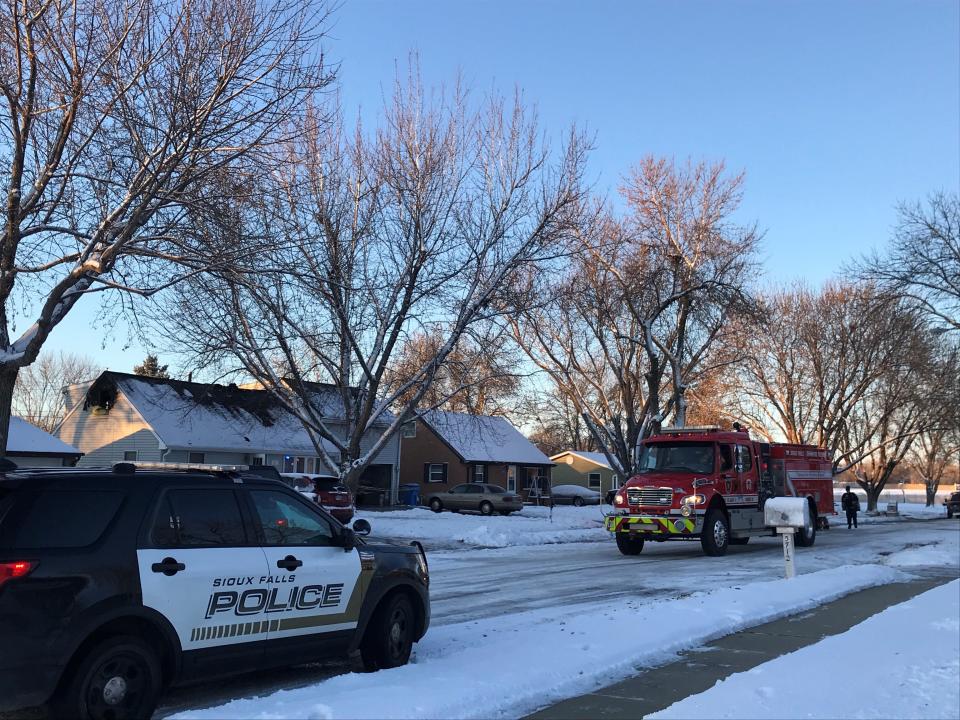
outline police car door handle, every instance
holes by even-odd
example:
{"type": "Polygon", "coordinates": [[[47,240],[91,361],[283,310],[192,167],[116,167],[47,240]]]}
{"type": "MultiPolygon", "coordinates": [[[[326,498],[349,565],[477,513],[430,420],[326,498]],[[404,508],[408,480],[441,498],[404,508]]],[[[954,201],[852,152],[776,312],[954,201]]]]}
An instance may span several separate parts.
{"type": "Polygon", "coordinates": [[[177,572],[185,570],[185,563],[177,562],[174,558],[166,557],[159,563],[153,563],[151,566],[152,571],[156,573],[162,573],[167,576],[174,576],[177,572]]]}
{"type": "Polygon", "coordinates": [[[276,564],[278,568],[285,569],[289,571],[292,571],[302,566],[304,563],[290,554],[281,560],[278,560],[276,564]]]}

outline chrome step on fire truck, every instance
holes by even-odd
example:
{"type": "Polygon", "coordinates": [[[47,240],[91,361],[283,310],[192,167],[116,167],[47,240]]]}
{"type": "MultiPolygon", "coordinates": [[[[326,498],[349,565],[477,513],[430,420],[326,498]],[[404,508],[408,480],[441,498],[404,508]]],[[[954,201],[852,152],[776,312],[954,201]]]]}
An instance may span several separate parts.
{"type": "Polygon", "coordinates": [[[813,546],[818,529],[829,528],[827,516],[834,514],[831,452],[816,446],[759,442],[751,439],[747,431],[735,425],[733,430],[725,431],[715,427],[668,429],[643,441],[639,451],[639,473],[628,480],[615,494],[613,512],[605,518],[605,528],[615,535],[618,548],[625,556],[641,553],[645,541],[700,540],[705,554],[712,556],[724,556],[730,544],[746,544],[752,536],[774,536],[775,530],[764,525],[763,506],[767,498],[783,496],[804,497],[810,504],[810,525],[797,532],[796,543],[801,546],[813,546]]]}

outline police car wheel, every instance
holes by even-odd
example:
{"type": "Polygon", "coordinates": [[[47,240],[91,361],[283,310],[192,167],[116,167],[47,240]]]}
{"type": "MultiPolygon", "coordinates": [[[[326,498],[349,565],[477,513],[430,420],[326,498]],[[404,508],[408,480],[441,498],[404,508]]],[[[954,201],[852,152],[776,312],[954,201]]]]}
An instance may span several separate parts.
{"type": "Polygon", "coordinates": [[[415,619],[413,608],[407,596],[403,594],[396,594],[378,608],[366,631],[361,648],[361,657],[366,671],[373,671],[401,666],[407,664],[412,650],[415,619]]]}
{"type": "Polygon", "coordinates": [[[121,636],[106,640],[95,646],[80,662],[52,704],[53,716],[58,717],[69,717],[93,720],[119,720],[150,717],[158,702],[161,690],[161,671],[159,662],[153,650],[140,639],[132,636],[121,636]]]}
{"type": "Polygon", "coordinates": [[[438,513],[442,511],[443,507],[441,501],[437,498],[433,498],[430,502],[430,508],[433,512],[438,513]]]}

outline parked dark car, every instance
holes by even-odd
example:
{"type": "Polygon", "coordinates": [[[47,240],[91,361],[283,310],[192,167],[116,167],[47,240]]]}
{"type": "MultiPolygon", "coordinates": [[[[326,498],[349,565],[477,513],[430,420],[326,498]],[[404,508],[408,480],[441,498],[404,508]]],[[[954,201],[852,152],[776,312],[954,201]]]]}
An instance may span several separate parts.
{"type": "Polygon", "coordinates": [[[446,509],[455,512],[463,510],[475,510],[484,515],[490,515],[496,512],[507,515],[522,509],[523,505],[522,499],[516,494],[507,492],[503,487],[497,485],[480,483],[467,483],[456,486],[445,493],[437,493],[427,496],[426,503],[434,512],[440,512],[446,509]]]}
{"type": "Polygon", "coordinates": [[[943,503],[946,507],[947,513],[947,517],[951,518],[955,515],[960,516],[960,492],[953,492],[949,497],[944,499],[943,503]]]}
{"type": "Polygon", "coordinates": [[[358,653],[369,671],[406,664],[413,646],[426,632],[430,617],[427,561],[421,545],[389,545],[364,541],[371,525],[362,519],[346,529],[319,506],[284,484],[234,471],[192,470],[142,470],[124,462],[111,469],[54,468],[0,472],[0,713],[47,704],[53,718],[150,718],[165,687],[358,653]]]}

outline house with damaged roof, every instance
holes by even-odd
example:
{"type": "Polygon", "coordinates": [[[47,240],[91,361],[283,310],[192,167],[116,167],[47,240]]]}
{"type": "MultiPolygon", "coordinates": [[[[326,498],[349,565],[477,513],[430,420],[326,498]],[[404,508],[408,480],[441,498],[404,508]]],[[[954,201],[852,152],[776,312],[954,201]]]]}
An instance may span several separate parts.
{"type": "MultiPolygon", "coordinates": [[[[270,392],[261,388],[191,382],[106,371],[92,382],[68,386],[63,390],[67,412],[55,435],[83,452],[79,466],[104,466],[121,461],[154,461],[257,465],[272,465],[282,472],[327,473],[309,436],[297,417],[288,412],[270,392]]],[[[381,489],[386,497],[395,501],[399,469],[400,439],[395,435],[376,456],[360,480],[360,486],[381,489]]],[[[314,406],[334,432],[345,424],[342,396],[336,386],[313,383],[314,406]]],[[[361,450],[372,447],[388,424],[375,425],[364,438],[361,450]]],[[[332,446],[324,448],[338,458],[332,446]]]]}

